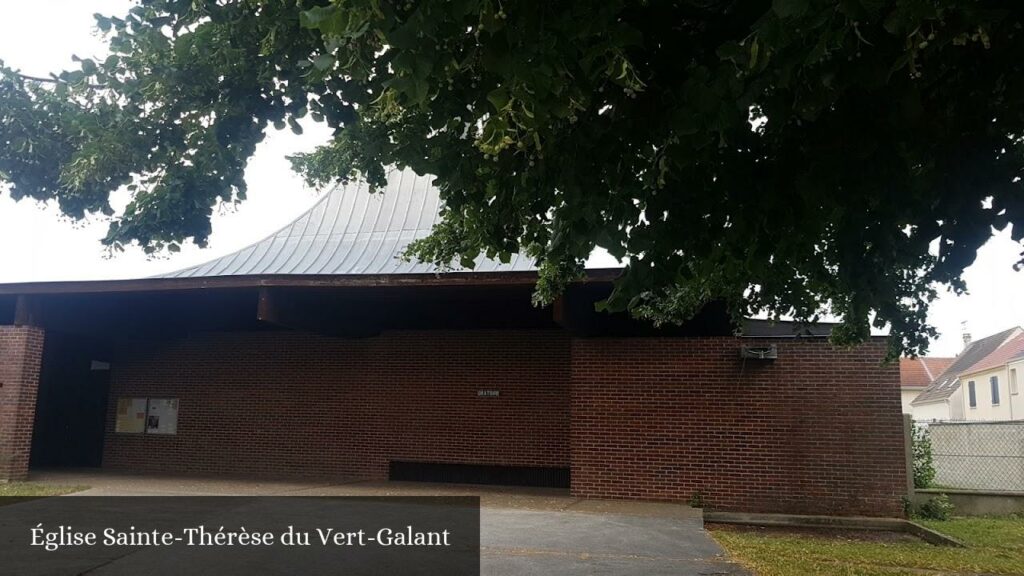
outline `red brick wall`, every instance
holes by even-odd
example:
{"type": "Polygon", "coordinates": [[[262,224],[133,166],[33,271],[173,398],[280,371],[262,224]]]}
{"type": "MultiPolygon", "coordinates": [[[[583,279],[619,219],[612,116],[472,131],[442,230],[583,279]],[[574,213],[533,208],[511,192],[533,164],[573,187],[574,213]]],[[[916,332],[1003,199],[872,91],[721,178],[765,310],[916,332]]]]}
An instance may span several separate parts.
{"type": "Polygon", "coordinates": [[[390,332],[376,338],[345,340],[291,332],[208,335],[124,352],[114,361],[104,460],[105,467],[138,470],[280,476],[387,478],[388,460],[568,467],[569,463],[569,337],[556,332],[473,331],[390,332]],[[180,409],[177,436],[114,434],[117,397],[179,397],[180,409]],[[498,398],[478,398],[477,390],[500,390],[498,398]]]}
{"type": "Polygon", "coordinates": [[[880,367],[885,343],[879,339],[852,350],[834,349],[824,339],[756,341],[727,338],[694,339],[577,339],[572,342],[572,491],[578,496],[678,500],[688,500],[699,491],[710,509],[813,514],[900,516],[906,484],[898,365],[880,367]],[[771,363],[739,360],[739,346],[777,343],[779,358],[771,363]]]}
{"type": "Polygon", "coordinates": [[[0,481],[23,480],[27,475],[44,337],[43,329],[25,326],[0,326],[0,481]]]}
{"type": "Polygon", "coordinates": [[[200,473],[384,479],[389,460],[568,467],[571,453],[573,493],[580,496],[688,501],[696,491],[716,510],[899,516],[906,484],[897,366],[880,367],[885,345],[879,340],[852,350],[834,349],[823,340],[776,340],[780,358],[769,364],[738,360],[739,345],[763,343],[731,338],[675,339],[572,339],[560,332],[463,331],[391,332],[377,338],[344,340],[290,332],[209,335],[122,352],[114,362],[104,466],[123,469],[200,473]],[[177,436],[127,435],[112,432],[117,397],[179,397],[181,406],[177,436]],[[501,391],[497,399],[477,398],[478,389],[501,391]]]}

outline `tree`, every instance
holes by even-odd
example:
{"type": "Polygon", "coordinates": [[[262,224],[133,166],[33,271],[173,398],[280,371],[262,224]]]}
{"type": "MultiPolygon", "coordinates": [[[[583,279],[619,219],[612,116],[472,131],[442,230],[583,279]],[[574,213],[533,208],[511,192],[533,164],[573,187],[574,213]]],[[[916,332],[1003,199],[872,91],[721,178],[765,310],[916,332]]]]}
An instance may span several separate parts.
{"type": "Polygon", "coordinates": [[[812,322],[826,309],[843,318],[832,339],[845,345],[866,339],[871,326],[891,325],[890,354],[922,353],[935,330],[926,323],[927,306],[943,285],[962,292],[961,273],[996,228],[1024,240],[1024,197],[1020,175],[1024,162],[1024,11],[1009,2],[948,0],[603,1],[485,0],[142,0],[124,17],[96,16],[112,55],[41,81],[0,67],[0,175],[15,198],[56,199],[65,214],[110,213],[109,193],[126,185],[134,196],[124,213],[113,218],[105,242],[115,248],[136,242],[148,251],[176,250],[182,241],[206,242],[215,205],[245,198],[244,166],[270,126],[302,131],[297,121],[307,115],[334,128],[332,142],[292,161],[309,182],[321,186],[358,176],[383,185],[386,164],[434,174],[446,206],[432,236],[411,246],[411,255],[443,264],[524,250],[540,262],[536,300],[547,303],[582,271],[583,262],[596,245],[629,262],[606,306],[663,322],[685,319],[710,299],[725,300],[736,315],[764,311],[812,322]]]}

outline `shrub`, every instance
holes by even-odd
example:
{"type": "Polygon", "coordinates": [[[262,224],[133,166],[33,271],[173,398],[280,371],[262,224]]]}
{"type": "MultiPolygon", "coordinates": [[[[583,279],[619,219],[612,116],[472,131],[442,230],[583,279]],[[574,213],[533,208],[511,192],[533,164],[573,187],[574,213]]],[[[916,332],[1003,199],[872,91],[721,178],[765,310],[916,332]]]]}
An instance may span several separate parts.
{"type": "Polygon", "coordinates": [[[694,492],[691,496],[689,501],[689,505],[694,508],[705,508],[705,498],[700,490],[694,492]]]}
{"type": "Polygon", "coordinates": [[[912,433],[912,443],[914,487],[921,489],[931,487],[935,477],[935,469],[933,464],[932,449],[929,432],[927,427],[914,426],[912,433]]]}
{"type": "Polygon", "coordinates": [[[925,503],[921,505],[918,511],[919,516],[926,519],[939,520],[944,521],[949,519],[954,511],[954,506],[950,501],[947,495],[943,494],[938,495],[928,499],[925,503]]]}

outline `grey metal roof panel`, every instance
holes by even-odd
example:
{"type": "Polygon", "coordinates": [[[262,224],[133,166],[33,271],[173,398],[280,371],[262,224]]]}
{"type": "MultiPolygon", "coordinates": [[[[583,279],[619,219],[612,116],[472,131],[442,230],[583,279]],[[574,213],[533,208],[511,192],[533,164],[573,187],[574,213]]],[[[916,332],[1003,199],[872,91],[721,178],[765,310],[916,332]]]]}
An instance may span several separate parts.
{"type": "Polygon", "coordinates": [[[1002,346],[1012,338],[1022,331],[1018,326],[970,343],[957,357],[954,362],[912,401],[910,405],[919,405],[946,399],[953,395],[959,388],[961,384],[959,378],[960,374],[1002,346]]]}
{"type": "MultiPolygon", "coordinates": [[[[441,203],[438,191],[432,184],[433,176],[419,176],[410,170],[391,170],[386,188],[371,194],[367,183],[357,181],[335,187],[298,218],[270,236],[228,255],[159,277],[198,277],[260,275],[370,275],[439,273],[438,268],[429,263],[403,261],[400,256],[410,242],[427,236],[438,219],[441,203]]],[[[454,272],[511,272],[537,270],[530,257],[516,253],[507,264],[481,257],[472,270],[455,267],[454,272]]]]}
{"type": "Polygon", "coordinates": [[[742,323],[741,336],[749,338],[769,338],[826,337],[830,336],[837,323],[821,322],[810,324],[806,324],[790,321],[778,321],[763,319],[747,318],[742,323]]]}

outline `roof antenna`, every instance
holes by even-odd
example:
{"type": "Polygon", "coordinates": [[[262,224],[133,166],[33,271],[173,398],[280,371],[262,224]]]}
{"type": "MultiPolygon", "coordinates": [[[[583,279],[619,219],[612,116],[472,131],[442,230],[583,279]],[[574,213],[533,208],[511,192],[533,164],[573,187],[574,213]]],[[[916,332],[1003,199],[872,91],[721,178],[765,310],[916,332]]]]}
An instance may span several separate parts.
{"type": "Polygon", "coordinates": [[[967,326],[967,321],[965,320],[961,322],[961,331],[964,350],[971,344],[972,338],[967,326]]]}

